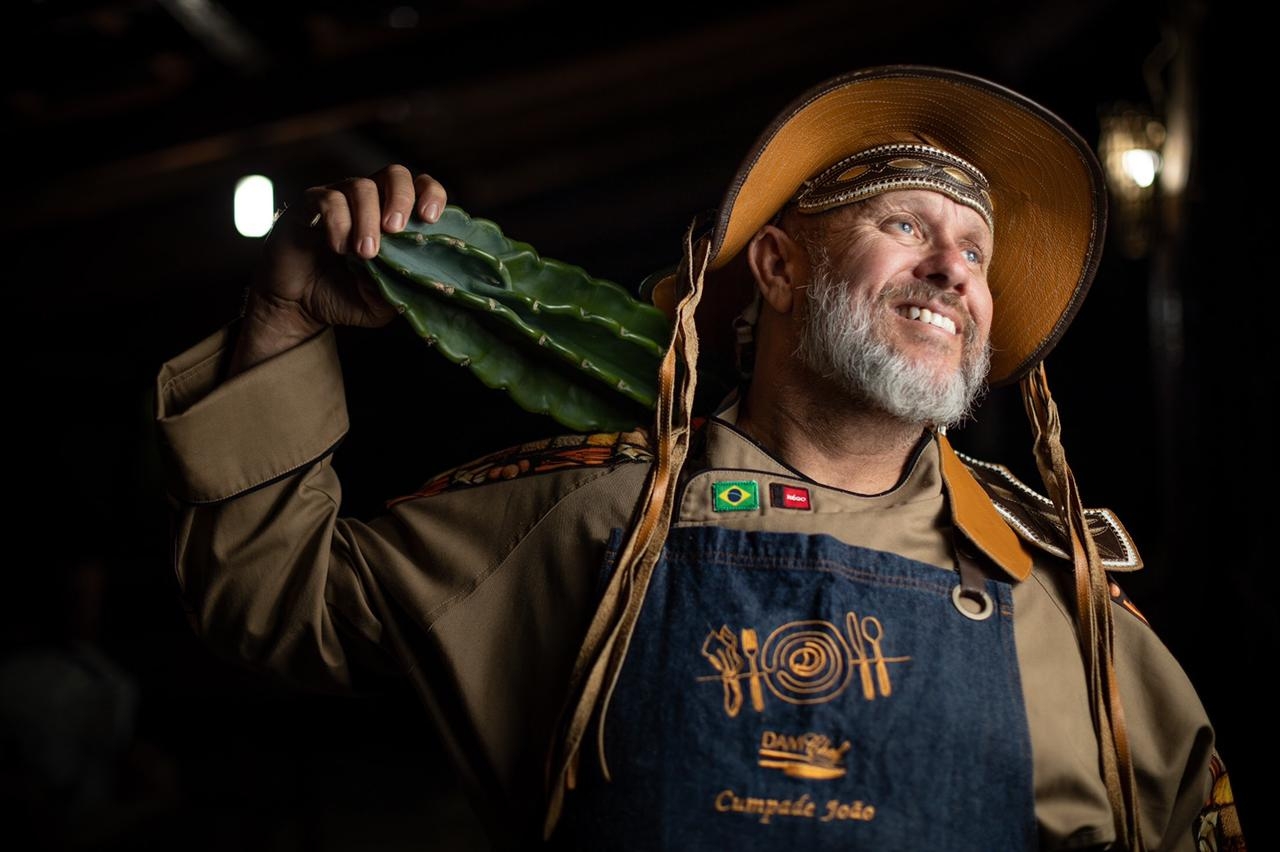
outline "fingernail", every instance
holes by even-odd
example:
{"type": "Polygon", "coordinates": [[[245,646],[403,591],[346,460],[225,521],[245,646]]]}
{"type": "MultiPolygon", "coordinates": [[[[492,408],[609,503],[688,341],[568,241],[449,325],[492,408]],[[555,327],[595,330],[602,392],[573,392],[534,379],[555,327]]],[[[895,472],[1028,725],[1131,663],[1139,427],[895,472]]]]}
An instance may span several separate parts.
{"type": "Polygon", "coordinates": [[[427,206],[424,213],[424,218],[429,222],[434,222],[438,219],[440,212],[439,204],[433,200],[427,206]]]}
{"type": "Polygon", "coordinates": [[[388,229],[392,231],[399,231],[403,226],[404,222],[403,215],[398,212],[394,212],[389,217],[387,223],[388,229]]]}
{"type": "Polygon", "coordinates": [[[369,257],[373,257],[375,253],[374,246],[374,240],[370,237],[366,237],[361,240],[358,250],[360,254],[369,257]]]}

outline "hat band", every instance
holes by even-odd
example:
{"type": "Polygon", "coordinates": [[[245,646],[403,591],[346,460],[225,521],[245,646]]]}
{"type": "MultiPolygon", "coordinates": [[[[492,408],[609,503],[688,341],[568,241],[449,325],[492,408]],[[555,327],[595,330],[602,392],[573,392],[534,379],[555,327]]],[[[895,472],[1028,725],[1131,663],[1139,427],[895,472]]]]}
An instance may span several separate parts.
{"type": "Polygon", "coordinates": [[[894,190],[921,189],[939,192],[979,213],[994,233],[994,216],[988,180],[976,167],[961,158],[935,147],[911,143],[897,143],[873,147],[841,160],[804,184],[794,200],[801,212],[817,213],[894,190]]]}

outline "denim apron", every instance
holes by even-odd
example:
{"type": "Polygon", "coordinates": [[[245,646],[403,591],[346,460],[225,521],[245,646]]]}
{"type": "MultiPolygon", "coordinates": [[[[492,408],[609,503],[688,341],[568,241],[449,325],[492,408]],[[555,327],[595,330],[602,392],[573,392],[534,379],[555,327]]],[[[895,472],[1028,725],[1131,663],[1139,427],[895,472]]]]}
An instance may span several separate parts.
{"type": "MultiPolygon", "coordinates": [[[[950,852],[1034,849],[1036,842],[1030,742],[1014,647],[1011,588],[1005,582],[985,581],[996,611],[982,622],[963,615],[951,599],[957,575],[895,554],[846,545],[827,535],[736,531],[709,525],[672,529],[653,578],[607,715],[604,743],[613,781],[603,780],[592,749],[584,749],[577,788],[569,794],[553,846],[595,850],[946,850],[950,852]]],[[[609,568],[622,539],[616,531],[610,544],[609,568]]]]}

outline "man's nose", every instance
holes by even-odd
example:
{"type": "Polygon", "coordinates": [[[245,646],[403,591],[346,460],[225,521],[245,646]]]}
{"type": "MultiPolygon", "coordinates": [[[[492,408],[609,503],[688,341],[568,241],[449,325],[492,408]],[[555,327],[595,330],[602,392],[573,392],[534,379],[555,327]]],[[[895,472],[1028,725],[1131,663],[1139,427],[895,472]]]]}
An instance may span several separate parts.
{"type": "Polygon", "coordinates": [[[916,272],[918,277],[943,288],[961,290],[968,285],[975,273],[975,267],[966,256],[966,249],[954,243],[931,246],[920,260],[916,272]]]}

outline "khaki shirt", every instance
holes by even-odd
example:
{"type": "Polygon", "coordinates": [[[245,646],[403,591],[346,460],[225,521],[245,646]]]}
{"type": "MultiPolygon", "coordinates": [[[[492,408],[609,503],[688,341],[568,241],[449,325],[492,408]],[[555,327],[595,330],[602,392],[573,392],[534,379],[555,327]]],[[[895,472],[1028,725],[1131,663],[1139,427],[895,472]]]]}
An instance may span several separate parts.
{"type": "MultiPolygon", "coordinates": [[[[650,465],[643,434],[576,436],[521,447],[442,475],[369,521],[339,516],[341,492],[331,455],[348,428],[342,376],[331,329],[222,383],[222,370],[238,324],[233,323],[163,365],[157,379],[157,421],[175,515],[174,565],[196,630],[217,652],[300,685],[325,690],[358,690],[367,671],[399,671],[412,681],[441,732],[486,824],[526,841],[539,835],[546,759],[573,662],[592,614],[609,531],[628,526],[650,465]]],[[[886,550],[955,571],[951,545],[956,508],[937,440],[924,441],[903,482],[885,494],[864,496],[821,486],[793,471],[720,418],[707,424],[705,454],[684,484],[675,523],[831,535],[849,544],[886,550]],[[709,480],[746,478],[808,488],[813,510],[715,513],[709,480]]],[[[1003,515],[1033,556],[1030,577],[1014,586],[1015,639],[1032,743],[1036,813],[1043,849],[1083,849],[1107,844],[1114,836],[1074,629],[1071,567],[1035,529],[1036,496],[1009,477],[1003,515]]],[[[1210,796],[1213,733],[1200,701],[1177,662],[1140,617],[1115,607],[1115,658],[1139,788],[1144,839],[1150,850],[1193,850],[1196,818],[1210,796]]]]}

